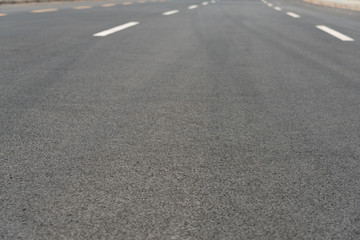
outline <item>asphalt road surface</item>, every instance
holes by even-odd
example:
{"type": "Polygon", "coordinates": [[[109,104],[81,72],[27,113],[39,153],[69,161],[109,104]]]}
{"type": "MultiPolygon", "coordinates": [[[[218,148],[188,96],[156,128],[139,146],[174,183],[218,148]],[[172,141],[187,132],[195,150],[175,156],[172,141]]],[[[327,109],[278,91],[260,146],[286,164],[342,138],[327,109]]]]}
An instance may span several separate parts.
{"type": "Polygon", "coordinates": [[[1,187],[0,238],[8,239],[360,239],[360,13],[317,6],[294,1],[278,0],[223,0],[204,3],[196,0],[179,0],[126,2],[115,1],[32,4],[0,7],[0,171],[1,187]]]}

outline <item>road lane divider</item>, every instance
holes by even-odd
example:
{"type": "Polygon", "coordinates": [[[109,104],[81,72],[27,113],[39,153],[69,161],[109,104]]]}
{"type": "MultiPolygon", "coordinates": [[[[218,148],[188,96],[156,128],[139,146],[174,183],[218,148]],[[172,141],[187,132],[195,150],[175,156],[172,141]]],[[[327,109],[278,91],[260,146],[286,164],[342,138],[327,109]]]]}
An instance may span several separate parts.
{"type": "Polygon", "coordinates": [[[104,37],[119,31],[121,31],[131,27],[135,26],[139,24],[139,22],[130,22],[125,24],[106,30],[95,34],[92,36],[99,37],[104,37]]]}
{"type": "Polygon", "coordinates": [[[187,8],[191,10],[192,9],[198,8],[198,5],[192,5],[187,8]]]}
{"type": "Polygon", "coordinates": [[[215,0],[213,0],[210,2],[214,4],[215,2],[215,0]]]}
{"type": "Polygon", "coordinates": [[[115,4],[110,3],[108,4],[104,4],[101,6],[105,8],[108,7],[112,7],[117,5],[115,4]]]}
{"type": "Polygon", "coordinates": [[[39,13],[54,12],[59,10],[55,8],[50,8],[52,9],[40,9],[30,11],[33,13],[39,13]]]}
{"type": "Polygon", "coordinates": [[[279,7],[275,7],[274,9],[278,11],[282,11],[283,10],[279,7]]]}
{"type": "Polygon", "coordinates": [[[292,12],[287,12],[286,14],[294,18],[300,18],[300,15],[296,14],[292,12]]]}
{"type": "Polygon", "coordinates": [[[171,10],[173,11],[168,11],[161,14],[165,16],[166,16],[178,13],[180,11],[176,10],[171,10]]]}
{"type": "Polygon", "coordinates": [[[340,39],[342,41],[354,41],[354,39],[339,32],[333,29],[323,25],[318,25],[316,26],[319,30],[323,30],[321,31],[328,33],[330,35],[331,35],[336,38],[340,39]]]}
{"type": "Polygon", "coordinates": [[[124,2],[121,4],[126,5],[132,5],[134,3],[130,2],[124,2]]]}
{"type": "Polygon", "coordinates": [[[270,7],[272,7],[274,6],[270,3],[268,3],[269,8],[270,7]]]}
{"type": "Polygon", "coordinates": [[[77,7],[73,7],[73,9],[78,10],[90,9],[93,7],[91,6],[75,6],[77,7]]]}
{"type": "Polygon", "coordinates": [[[208,2],[206,1],[201,4],[205,6],[208,5],[208,2]]]}
{"type": "Polygon", "coordinates": [[[0,16],[6,16],[8,15],[4,13],[0,13],[0,16]]]}

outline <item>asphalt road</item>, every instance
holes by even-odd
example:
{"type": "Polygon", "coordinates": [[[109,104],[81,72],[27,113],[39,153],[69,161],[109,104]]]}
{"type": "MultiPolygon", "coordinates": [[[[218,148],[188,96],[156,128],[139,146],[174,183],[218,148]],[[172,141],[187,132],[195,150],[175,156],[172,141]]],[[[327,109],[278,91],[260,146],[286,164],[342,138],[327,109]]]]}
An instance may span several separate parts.
{"type": "Polygon", "coordinates": [[[321,7],[292,1],[224,0],[204,5],[198,0],[169,0],[161,2],[82,2],[0,6],[0,73],[0,171],[1,187],[0,238],[5,239],[360,239],[360,13],[321,7]]]}

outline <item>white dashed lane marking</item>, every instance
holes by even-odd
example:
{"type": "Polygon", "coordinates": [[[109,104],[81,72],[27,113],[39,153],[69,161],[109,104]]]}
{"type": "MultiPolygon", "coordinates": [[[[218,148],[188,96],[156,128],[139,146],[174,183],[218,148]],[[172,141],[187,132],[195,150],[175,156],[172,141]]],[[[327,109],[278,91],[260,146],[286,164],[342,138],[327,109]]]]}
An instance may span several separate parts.
{"type": "Polygon", "coordinates": [[[99,37],[104,37],[119,31],[121,31],[128,28],[132,27],[140,23],[138,22],[130,22],[125,24],[106,30],[95,34],[92,36],[99,37]]]}
{"type": "Polygon", "coordinates": [[[92,8],[92,6],[75,6],[77,7],[73,7],[73,9],[79,10],[88,9],[92,8]]]}
{"type": "Polygon", "coordinates": [[[342,41],[354,41],[354,39],[339,32],[326,26],[322,25],[317,25],[316,27],[321,30],[341,40],[342,41]]]}
{"type": "Polygon", "coordinates": [[[296,14],[292,12],[287,12],[286,14],[294,18],[300,18],[300,15],[296,14]]]}
{"type": "Polygon", "coordinates": [[[110,4],[103,4],[102,7],[112,7],[116,5],[117,4],[108,3],[110,4]]]}
{"type": "Polygon", "coordinates": [[[192,5],[187,8],[189,9],[194,9],[198,7],[198,5],[192,5]]]}
{"type": "Polygon", "coordinates": [[[53,12],[58,11],[58,9],[54,8],[50,9],[43,9],[33,10],[30,12],[34,13],[38,13],[53,12]]]}
{"type": "Polygon", "coordinates": [[[178,13],[180,11],[176,10],[171,10],[173,11],[168,11],[163,13],[162,15],[166,16],[178,13]]]}

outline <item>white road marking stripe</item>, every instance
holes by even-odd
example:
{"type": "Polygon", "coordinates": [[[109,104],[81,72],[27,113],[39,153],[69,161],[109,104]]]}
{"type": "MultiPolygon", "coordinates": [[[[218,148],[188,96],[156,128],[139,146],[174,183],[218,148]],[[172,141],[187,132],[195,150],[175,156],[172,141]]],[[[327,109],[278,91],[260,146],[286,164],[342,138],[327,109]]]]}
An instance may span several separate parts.
{"type": "Polygon", "coordinates": [[[162,15],[168,16],[169,15],[175,14],[179,12],[178,10],[171,10],[173,11],[164,12],[162,15]]]}
{"type": "Polygon", "coordinates": [[[198,7],[198,5],[191,5],[193,6],[189,6],[188,9],[194,9],[198,7]]]}
{"type": "Polygon", "coordinates": [[[90,6],[75,6],[77,7],[73,7],[73,9],[80,10],[93,8],[90,6]]]}
{"type": "Polygon", "coordinates": [[[282,11],[283,10],[279,7],[275,7],[274,9],[278,11],[282,11]]]}
{"type": "Polygon", "coordinates": [[[138,22],[130,22],[125,24],[106,30],[95,34],[92,36],[101,37],[107,36],[109,35],[122,30],[129,28],[138,24],[140,23],[138,22]]]}
{"type": "Polygon", "coordinates": [[[33,13],[39,13],[50,12],[54,12],[59,10],[54,8],[52,9],[41,9],[30,11],[33,13]]]}
{"type": "Polygon", "coordinates": [[[212,0],[211,3],[215,3],[215,0],[212,0]]]}
{"type": "Polygon", "coordinates": [[[270,3],[267,5],[270,7],[274,6],[270,3]]]}
{"type": "Polygon", "coordinates": [[[8,15],[4,13],[0,13],[0,16],[6,16],[8,15]]]}
{"type": "Polygon", "coordinates": [[[112,7],[116,5],[117,4],[113,4],[109,3],[111,4],[103,4],[102,7],[112,7]]]}
{"type": "Polygon", "coordinates": [[[339,32],[326,26],[321,25],[317,25],[316,27],[321,30],[339,39],[343,41],[354,41],[354,39],[339,32]]]}
{"type": "Polygon", "coordinates": [[[126,5],[132,5],[134,3],[130,2],[124,2],[121,4],[126,5]]]}
{"type": "Polygon", "coordinates": [[[204,6],[209,4],[207,3],[209,2],[203,2],[202,5],[204,5],[204,6]]]}
{"type": "Polygon", "coordinates": [[[300,18],[300,15],[296,14],[292,12],[287,12],[286,14],[294,18],[300,18]]]}

